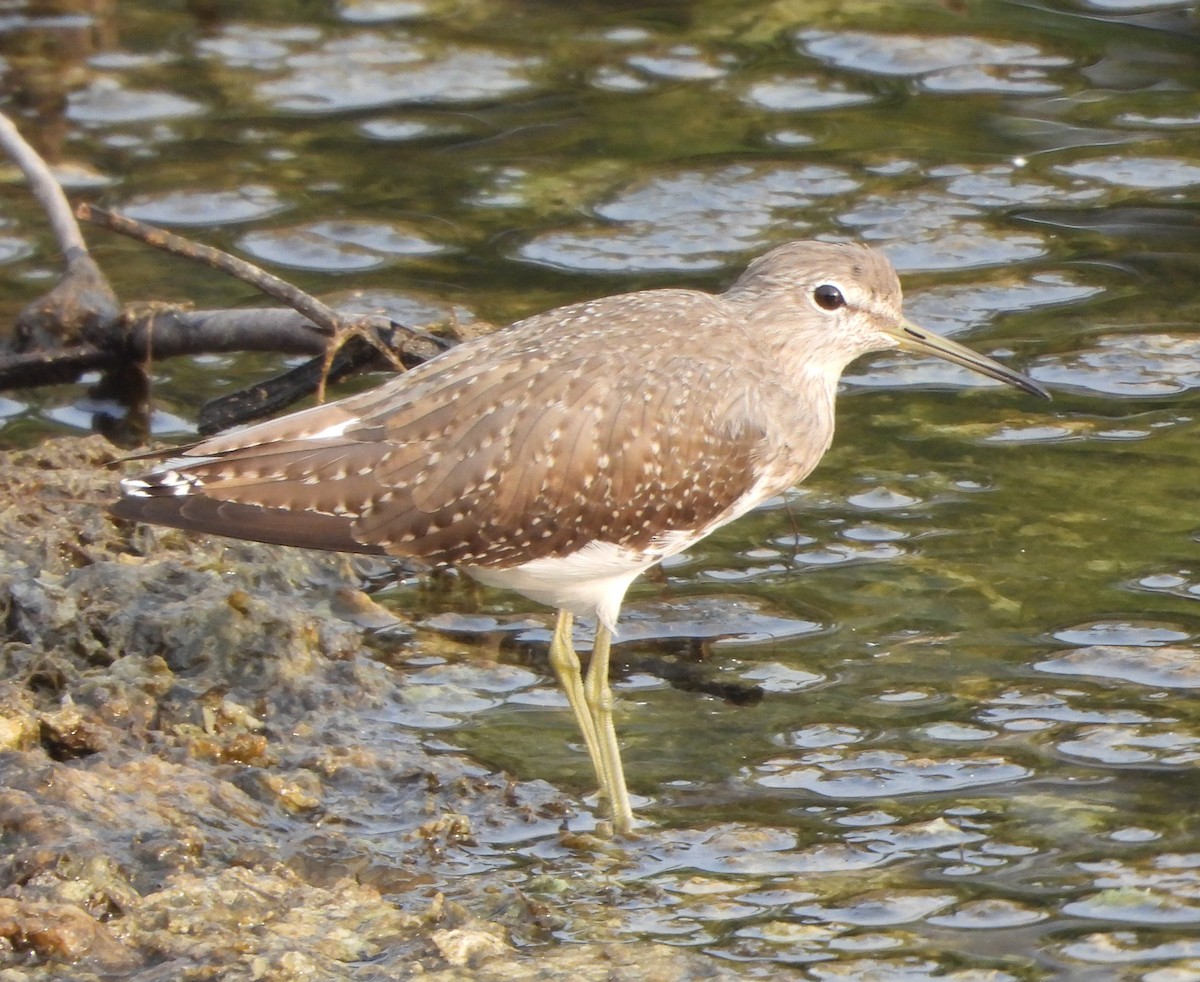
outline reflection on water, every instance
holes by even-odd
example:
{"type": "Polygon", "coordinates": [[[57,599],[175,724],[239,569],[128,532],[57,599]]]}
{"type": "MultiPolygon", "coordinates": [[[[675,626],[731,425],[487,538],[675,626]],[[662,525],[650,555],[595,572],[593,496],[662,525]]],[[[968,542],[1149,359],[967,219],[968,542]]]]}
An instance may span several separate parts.
{"type": "MultiPolygon", "coordinates": [[[[23,123],[69,183],[108,205],[239,251],[328,295],[357,289],[387,308],[430,317],[455,307],[498,322],[569,300],[648,285],[725,285],[750,256],[791,237],[860,238],[885,249],[904,273],[912,318],[1023,367],[1057,394],[1043,406],[941,363],[881,355],[848,372],[835,447],[803,491],[723,530],[634,591],[624,629],[618,711],[631,784],[650,825],[612,870],[615,892],[560,889],[592,862],[557,842],[554,821],[477,829],[473,844],[446,851],[439,888],[455,897],[462,872],[502,871],[529,898],[576,913],[557,937],[666,940],[766,974],[803,965],[809,978],[1022,979],[1088,970],[1106,978],[1195,978],[1200,916],[1200,850],[1193,815],[1200,733],[1191,698],[1200,680],[1198,515],[1200,346],[1196,218],[1200,195],[1199,31],[1193,4],[1104,0],[923,4],[698,2],[665,6],[402,2],[248,4],[194,18],[186,6],[129,1],[97,15],[7,19],[0,40],[23,123]],[[734,706],[713,693],[729,683],[761,690],[757,706],[734,706]],[[710,689],[668,683],[700,672],[710,689]]],[[[547,640],[544,617],[507,595],[467,597],[401,585],[386,602],[427,616],[415,645],[392,655],[410,675],[405,704],[359,722],[377,741],[416,731],[432,746],[467,746],[483,764],[587,794],[588,764],[542,667],[512,664],[547,640]],[[504,665],[478,664],[482,647],[498,647],[504,665]]],[[[98,256],[123,298],[242,306],[245,289],[205,271],[93,233],[98,256]]],[[[0,197],[0,260],[6,323],[58,268],[37,209],[19,186],[0,197]]],[[[184,437],[203,398],[259,377],[268,362],[223,358],[157,366],[160,436],[184,437]]],[[[8,442],[86,429],[93,407],[75,389],[0,397],[8,442]]],[[[347,797],[344,805],[378,833],[383,863],[392,816],[379,800],[347,797]]]]}

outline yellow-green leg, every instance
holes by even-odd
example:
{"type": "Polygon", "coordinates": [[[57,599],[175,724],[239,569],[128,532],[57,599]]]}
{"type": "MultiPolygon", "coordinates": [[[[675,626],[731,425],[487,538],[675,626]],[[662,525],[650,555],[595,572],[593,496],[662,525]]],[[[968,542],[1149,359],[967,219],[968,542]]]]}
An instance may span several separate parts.
{"type": "Polygon", "coordinates": [[[549,662],[565,693],[584,741],[595,772],[600,792],[603,797],[610,797],[603,767],[603,753],[593,717],[589,710],[578,656],[573,647],[572,636],[573,614],[560,608],[549,651],[549,662]]]}
{"type": "Polygon", "coordinates": [[[632,809],[623,771],[623,767],[613,719],[614,700],[609,681],[609,661],[612,632],[605,624],[598,624],[591,659],[584,688],[584,694],[598,742],[600,757],[598,769],[603,771],[600,781],[603,789],[607,789],[614,832],[619,835],[629,834],[632,827],[632,809]]]}

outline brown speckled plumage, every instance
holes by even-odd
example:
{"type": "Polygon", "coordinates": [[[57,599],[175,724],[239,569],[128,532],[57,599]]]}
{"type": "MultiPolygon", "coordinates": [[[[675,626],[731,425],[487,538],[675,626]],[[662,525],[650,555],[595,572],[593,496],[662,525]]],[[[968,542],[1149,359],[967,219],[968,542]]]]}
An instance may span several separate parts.
{"type": "MultiPolygon", "coordinates": [[[[637,573],[804,478],[832,440],[836,383],[845,365],[864,352],[898,346],[926,350],[1035,392],[1028,380],[902,320],[900,283],[886,259],[865,247],[808,242],[787,244],[756,260],[724,295],[667,289],[610,297],[553,310],[459,347],[366,393],[201,442],[176,453],[166,469],[129,483],[114,512],[125,517],[272,543],[413,557],[430,563],[459,566],[486,582],[515,589],[567,612],[597,615],[603,632],[613,628],[624,592],[637,573]]],[[[619,829],[628,828],[629,809],[614,736],[608,751],[601,744],[612,717],[581,708],[571,699],[619,829]]],[[[570,666],[554,663],[571,695],[570,666]]]]}

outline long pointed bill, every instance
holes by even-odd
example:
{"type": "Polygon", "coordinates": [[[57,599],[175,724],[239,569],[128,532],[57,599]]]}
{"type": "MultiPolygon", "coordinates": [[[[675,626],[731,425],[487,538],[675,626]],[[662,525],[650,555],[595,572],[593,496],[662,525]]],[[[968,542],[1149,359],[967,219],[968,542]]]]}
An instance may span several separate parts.
{"type": "Polygon", "coordinates": [[[894,337],[901,349],[935,356],[1013,386],[1033,395],[1050,400],[1050,394],[1041,386],[1028,377],[1005,366],[954,341],[914,325],[906,320],[902,320],[895,328],[887,329],[887,333],[894,337]]]}

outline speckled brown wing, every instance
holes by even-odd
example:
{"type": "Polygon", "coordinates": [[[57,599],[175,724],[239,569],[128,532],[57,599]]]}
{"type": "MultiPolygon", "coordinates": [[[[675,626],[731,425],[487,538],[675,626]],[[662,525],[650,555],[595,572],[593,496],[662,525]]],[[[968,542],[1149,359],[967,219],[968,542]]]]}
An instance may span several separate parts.
{"type": "Polygon", "coordinates": [[[569,373],[544,374],[536,362],[522,366],[535,387],[530,397],[499,405],[478,420],[462,413],[457,402],[447,402],[421,420],[433,435],[430,442],[398,440],[372,477],[381,491],[355,524],[355,536],[363,542],[381,544],[388,552],[412,555],[434,562],[502,568],[535,559],[568,555],[597,540],[641,550],[667,532],[705,528],[754,484],[754,456],[762,435],[748,427],[734,433],[703,412],[690,419],[687,409],[701,403],[679,383],[653,390],[610,375],[612,365],[604,358],[580,358],[569,373]]]}
{"type": "Polygon", "coordinates": [[[364,500],[358,471],[372,467],[380,448],[343,443],[292,441],[263,447],[255,446],[193,461],[184,456],[173,458],[170,467],[142,478],[123,482],[125,493],[111,508],[117,517],[262,542],[336,551],[383,554],[381,545],[359,541],[353,535],[353,523],[364,500]]]}
{"type": "MultiPolygon", "coordinates": [[[[705,528],[752,486],[762,433],[729,408],[738,391],[728,352],[674,353],[671,343],[696,326],[697,294],[656,293],[652,317],[605,319],[605,302],[556,311],[459,349],[371,392],[199,443],[117,505],[118,515],[269,542],[418,557],[432,563],[508,567],[535,558],[569,555],[595,539],[643,550],[666,532],[705,528]]],[[[623,313],[636,313],[637,297],[620,302],[623,313]]]]}

